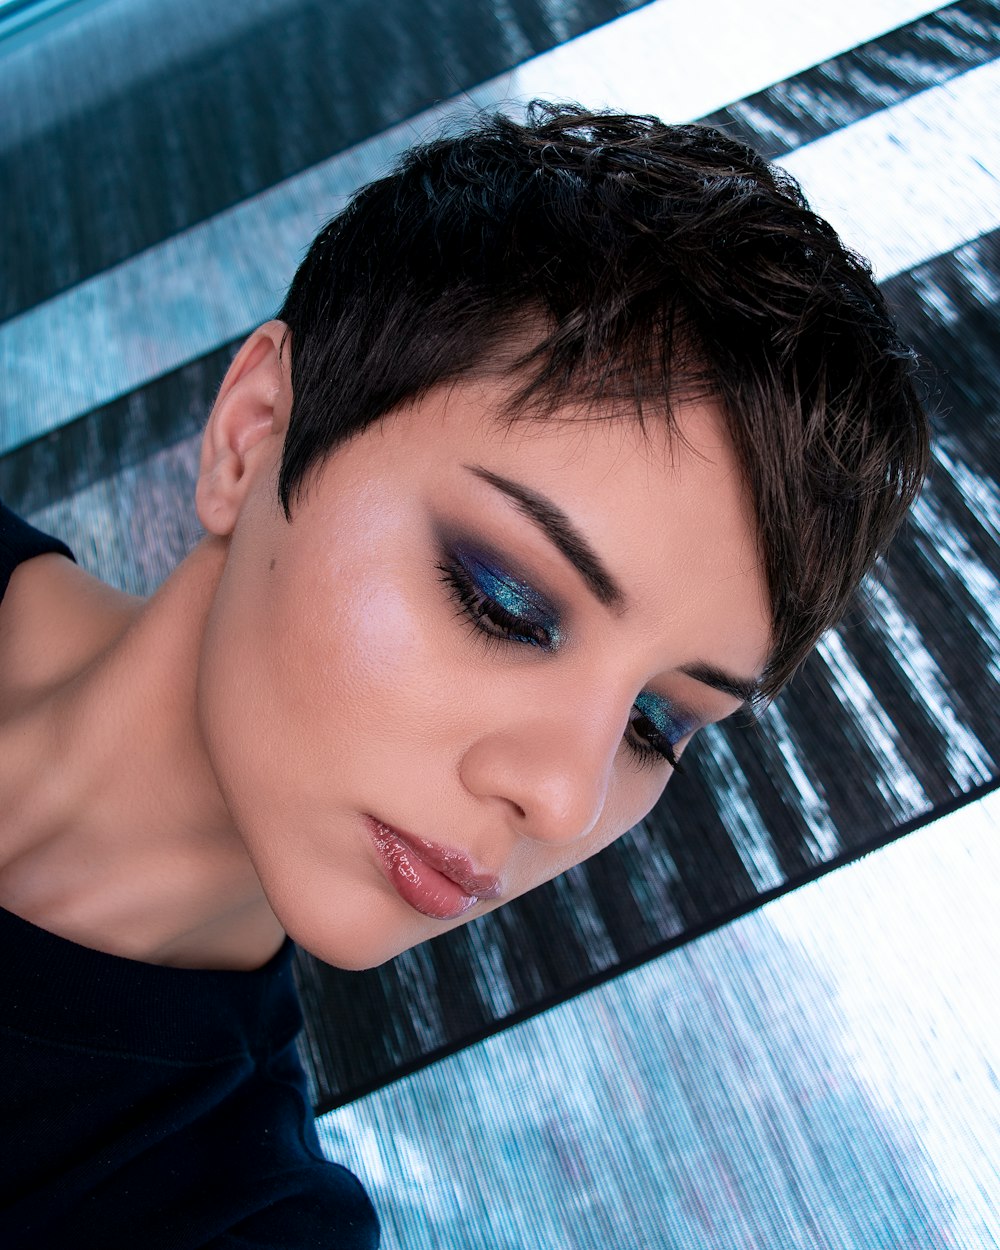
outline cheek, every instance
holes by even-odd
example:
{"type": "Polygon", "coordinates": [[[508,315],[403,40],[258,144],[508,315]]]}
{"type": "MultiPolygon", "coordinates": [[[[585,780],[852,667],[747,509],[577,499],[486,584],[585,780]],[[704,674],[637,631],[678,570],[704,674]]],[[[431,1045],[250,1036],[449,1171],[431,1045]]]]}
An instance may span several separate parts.
{"type": "Polygon", "coordinates": [[[405,606],[376,583],[366,584],[350,567],[328,577],[291,566],[261,581],[240,575],[239,568],[228,569],[216,596],[205,637],[199,677],[199,705],[209,751],[233,812],[256,820],[276,804],[311,795],[318,799],[327,791],[336,767],[356,749],[357,735],[374,737],[385,719],[394,692],[406,692],[402,678],[408,665],[409,631],[405,606]]]}
{"type": "Polygon", "coordinates": [[[324,565],[288,559],[264,574],[233,564],[219,584],[205,636],[199,680],[199,708],[206,743],[222,792],[252,854],[269,856],[269,849],[294,836],[303,854],[329,837],[329,821],[341,815],[382,808],[399,819],[446,793],[468,712],[464,684],[455,670],[464,641],[455,627],[434,576],[398,567],[368,549],[324,565]]]}

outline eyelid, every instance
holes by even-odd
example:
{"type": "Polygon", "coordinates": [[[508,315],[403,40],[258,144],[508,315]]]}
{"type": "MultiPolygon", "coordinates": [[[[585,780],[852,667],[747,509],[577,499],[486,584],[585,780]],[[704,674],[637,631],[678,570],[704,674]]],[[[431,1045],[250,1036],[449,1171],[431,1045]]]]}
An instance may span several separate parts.
{"type": "Polygon", "coordinates": [[[457,560],[471,577],[473,573],[470,564],[482,569],[489,577],[506,582],[531,608],[548,621],[561,626],[564,612],[550,597],[538,589],[531,578],[521,569],[517,560],[510,558],[489,543],[466,539],[456,538],[444,546],[448,558],[457,560]]]}
{"type": "Polygon", "coordinates": [[[434,530],[440,551],[452,555],[462,550],[491,562],[508,572],[516,581],[532,588],[535,600],[541,609],[566,617],[572,606],[569,597],[553,589],[553,580],[548,571],[550,567],[561,572],[562,560],[558,553],[548,545],[528,519],[515,511],[512,517],[493,519],[487,516],[480,520],[439,516],[434,518],[434,530]]]}
{"type": "Polygon", "coordinates": [[[688,709],[683,707],[664,695],[648,690],[642,690],[636,698],[633,705],[642,715],[646,716],[661,734],[674,745],[695,732],[702,724],[701,719],[688,709]],[[667,724],[657,713],[666,712],[667,724]]]}

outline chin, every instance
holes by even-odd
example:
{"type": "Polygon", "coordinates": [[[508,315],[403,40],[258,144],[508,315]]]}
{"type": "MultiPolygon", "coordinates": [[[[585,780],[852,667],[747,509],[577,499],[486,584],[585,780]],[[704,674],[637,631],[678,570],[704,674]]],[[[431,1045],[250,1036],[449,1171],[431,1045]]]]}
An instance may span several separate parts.
{"type": "Polygon", "coordinates": [[[370,952],[356,952],[344,953],[343,951],[320,948],[310,948],[300,944],[312,955],[322,962],[343,971],[362,972],[377,968],[390,961],[403,951],[395,950],[378,954],[370,952]]]}
{"type": "Polygon", "coordinates": [[[370,970],[387,963],[406,950],[429,938],[434,934],[403,934],[391,931],[381,908],[369,908],[363,920],[355,916],[342,918],[341,923],[331,925],[329,917],[301,916],[279,917],[286,932],[298,946],[322,962],[341,970],[358,972],[370,970]]]}

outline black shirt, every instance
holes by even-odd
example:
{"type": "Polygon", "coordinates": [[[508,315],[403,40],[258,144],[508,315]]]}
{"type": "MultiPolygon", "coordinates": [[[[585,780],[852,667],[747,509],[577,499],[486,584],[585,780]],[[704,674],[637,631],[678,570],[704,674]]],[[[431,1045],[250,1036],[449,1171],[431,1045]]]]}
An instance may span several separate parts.
{"type": "MultiPolygon", "coordinates": [[[[293,942],[289,937],[269,963],[253,971],[181,969],[144,963],[77,945],[0,907],[0,1246],[8,1250],[194,1250],[210,1246],[218,1250],[374,1250],[380,1240],[377,1216],[357,1177],[322,1156],[295,1039],[304,1024],[292,974],[293,942]]],[[[71,556],[67,546],[28,526],[0,503],[0,599],[17,564],[45,551],[71,556]]]]}

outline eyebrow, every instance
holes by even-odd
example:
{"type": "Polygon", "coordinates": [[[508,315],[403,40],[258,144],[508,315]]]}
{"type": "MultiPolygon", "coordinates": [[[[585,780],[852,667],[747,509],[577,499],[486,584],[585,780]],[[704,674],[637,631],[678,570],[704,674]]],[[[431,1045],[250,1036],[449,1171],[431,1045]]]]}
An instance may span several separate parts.
{"type": "Polygon", "coordinates": [[[521,512],[537,525],[580,573],[600,603],[622,611],[627,606],[627,596],[585,538],[573,524],[568,516],[550,500],[527,487],[477,465],[464,465],[466,469],[515,501],[521,512]]]}
{"type": "Polygon", "coordinates": [[[745,705],[752,706],[760,695],[760,684],[758,680],[739,677],[731,674],[713,665],[702,663],[680,666],[678,671],[714,689],[739,699],[745,705]]]}
{"type": "MultiPolygon", "coordinates": [[[[622,612],[627,607],[628,597],[588,542],[563,511],[549,499],[524,485],[507,478],[479,465],[463,465],[465,469],[516,502],[521,512],[541,529],[579,572],[599,602],[622,612]]],[[[760,687],[758,680],[733,675],[711,664],[698,662],[678,668],[680,672],[705,685],[736,698],[750,706],[759,695],[760,687]]]]}

